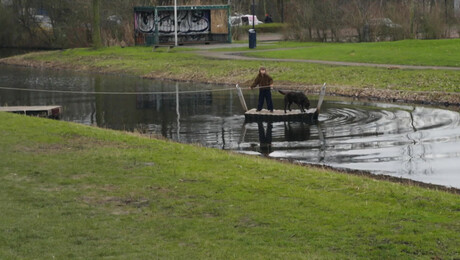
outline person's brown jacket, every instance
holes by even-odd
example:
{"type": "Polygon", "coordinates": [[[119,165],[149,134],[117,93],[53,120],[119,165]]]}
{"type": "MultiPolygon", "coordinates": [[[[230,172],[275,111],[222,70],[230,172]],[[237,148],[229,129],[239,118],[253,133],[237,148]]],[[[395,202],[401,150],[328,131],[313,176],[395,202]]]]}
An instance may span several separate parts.
{"type": "Polygon", "coordinates": [[[258,75],[251,86],[252,89],[258,85],[261,87],[265,87],[269,86],[273,84],[273,80],[269,75],[265,74],[263,75],[259,73],[258,75]]]}

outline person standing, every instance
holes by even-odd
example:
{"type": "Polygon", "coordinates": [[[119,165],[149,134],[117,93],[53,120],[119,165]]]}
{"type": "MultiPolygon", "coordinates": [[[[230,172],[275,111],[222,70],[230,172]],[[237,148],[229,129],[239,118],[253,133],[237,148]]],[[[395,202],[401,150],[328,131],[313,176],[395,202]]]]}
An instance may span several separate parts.
{"type": "Polygon", "coordinates": [[[257,111],[261,111],[263,107],[264,102],[266,99],[267,105],[267,109],[271,112],[273,112],[273,105],[271,93],[271,88],[273,85],[273,78],[268,75],[265,67],[259,67],[259,72],[256,78],[251,86],[251,89],[253,89],[257,86],[259,86],[259,97],[257,111]]]}
{"type": "Polygon", "coordinates": [[[273,20],[271,15],[270,14],[266,14],[264,22],[267,23],[273,23],[273,20]]]}

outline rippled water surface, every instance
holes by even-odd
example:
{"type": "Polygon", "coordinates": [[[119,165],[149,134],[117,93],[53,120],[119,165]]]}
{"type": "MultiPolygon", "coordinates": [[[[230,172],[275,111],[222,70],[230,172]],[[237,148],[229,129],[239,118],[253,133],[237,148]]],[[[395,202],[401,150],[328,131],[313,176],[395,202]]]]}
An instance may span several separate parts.
{"type": "MultiPolygon", "coordinates": [[[[317,124],[296,123],[245,123],[243,112],[235,92],[231,90],[208,92],[199,91],[226,88],[218,86],[145,80],[136,78],[30,69],[0,66],[0,87],[95,92],[170,92],[170,94],[106,95],[42,92],[31,92],[16,90],[0,90],[0,105],[62,105],[64,109],[63,120],[122,130],[137,131],[152,135],[159,135],[184,143],[198,143],[210,147],[297,161],[343,168],[371,171],[375,173],[407,178],[424,182],[460,188],[460,113],[448,110],[408,105],[400,105],[327,98],[317,124]],[[195,89],[197,93],[175,93],[195,89]]],[[[257,92],[249,91],[245,93],[249,107],[256,107],[257,92]]],[[[283,105],[282,96],[274,92],[274,105],[280,109],[283,105]]],[[[310,99],[316,104],[315,96],[310,99]]]]}
{"type": "Polygon", "coordinates": [[[0,48],[0,58],[2,58],[17,55],[23,54],[27,53],[31,51],[34,51],[34,49],[27,49],[9,48],[0,48]]]}

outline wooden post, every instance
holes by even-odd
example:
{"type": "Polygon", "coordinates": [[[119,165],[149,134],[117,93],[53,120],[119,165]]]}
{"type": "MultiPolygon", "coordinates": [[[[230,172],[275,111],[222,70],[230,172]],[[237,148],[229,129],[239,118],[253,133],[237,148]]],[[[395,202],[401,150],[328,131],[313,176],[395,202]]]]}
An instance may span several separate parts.
{"type": "Polygon", "coordinates": [[[319,98],[317,108],[317,113],[319,114],[322,104],[323,103],[326,91],[326,83],[324,83],[321,89],[319,98]]]}
{"type": "Polygon", "coordinates": [[[247,112],[248,110],[243,94],[241,89],[237,83],[236,87],[238,96],[239,96],[239,99],[244,110],[247,112]]]}
{"type": "Polygon", "coordinates": [[[180,117],[179,94],[179,84],[180,83],[176,82],[176,104],[177,122],[177,141],[181,142],[180,141],[180,117]]]}

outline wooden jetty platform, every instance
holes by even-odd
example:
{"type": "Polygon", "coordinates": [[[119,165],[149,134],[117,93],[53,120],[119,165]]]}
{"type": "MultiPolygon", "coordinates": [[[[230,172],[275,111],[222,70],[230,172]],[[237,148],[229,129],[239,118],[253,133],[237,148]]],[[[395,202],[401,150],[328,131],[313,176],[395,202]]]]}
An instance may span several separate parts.
{"type": "Polygon", "coordinates": [[[7,106],[5,107],[0,107],[0,112],[8,112],[27,115],[33,116],[44,117],[48,118],[59,119],[61,115],[62,111],[62,107],[60,106],[7,106]]]}
{"type": "Polygon", "coordinates": [[[272,113],[268,110],[264,109],[258,112],[255,108],[250,110],[245,113],[245,117],[246,121],[253,122],[261,121],[266,122],[290,121],[312,122],[318,119],[318,114],[316,113],[317,109],[315,108],[310,109],[306,110],[303,114],[299,109],[290,111],[284,112],[284,110],[277,110],[275,109],[272,113]]]}
{"type": "MultiPolygon", "coordinates": [[[[246,122],[256,122],[260,121],[267,122],[288,121],[292,121],[313,122],[317,120],[319,115],[320,111],[326,92],[326,84],[325,82],[321,89],[319,96],[317,107],[309,109],[304,112],[301,112],[300,109],[289,111],[284,112],[284,110],[275,110],[272,112],[264,109],[260,111],[256,111],[256,109],[252,109],[248,110],[245,100],[240,87],[236,85],[237,92],[242,106],[245,111],[245,116],[246,122]]],[[[295,106],[295,104],[292,105],[295,106]]]]}

